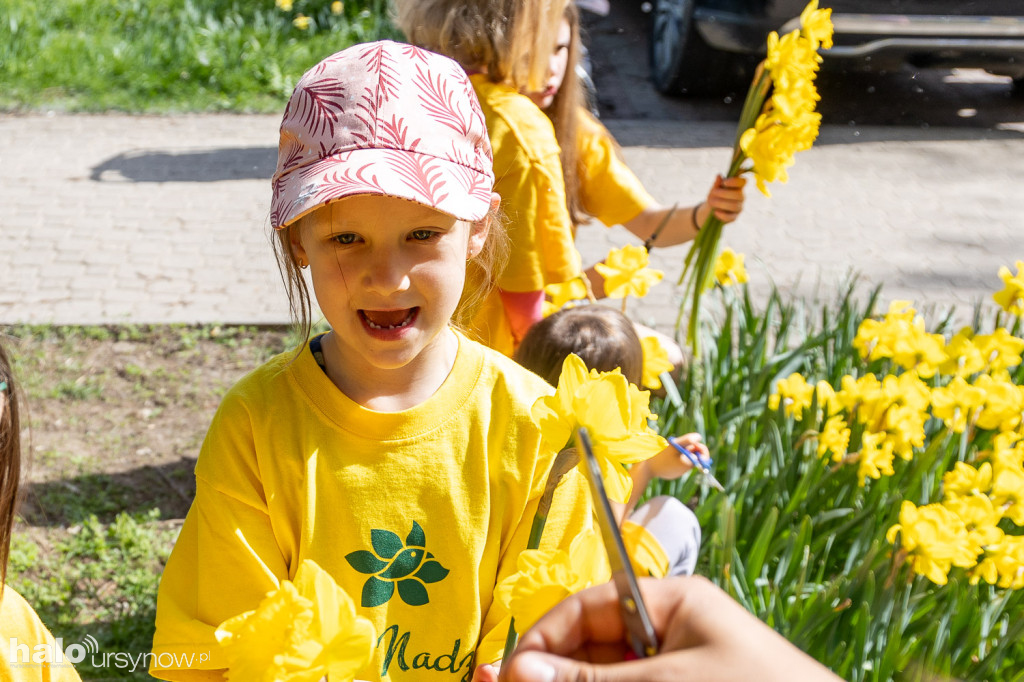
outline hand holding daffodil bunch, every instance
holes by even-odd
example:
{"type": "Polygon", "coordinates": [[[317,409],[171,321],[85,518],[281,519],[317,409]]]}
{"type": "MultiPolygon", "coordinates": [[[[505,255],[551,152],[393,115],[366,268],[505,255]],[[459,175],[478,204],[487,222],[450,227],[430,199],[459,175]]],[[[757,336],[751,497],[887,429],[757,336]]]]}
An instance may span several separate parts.
{"type": "MultiPolygon", "coordinates": [[[[800,14],[801,27],[781,37],[774,31],[768,36],[767,56],[758,67],[741,112],[733,153],[727,177],[735,177],[748,172],[753,173],[759,191],[770,197],[765,183],[788,180],[786,168],[793,165],[795,152],[809,149],[817,137],[821,116],[815,109],[819,97],[814,82],[821,60],[817,49],[832,47],[831,9],[818,9],[818,0],[812,0],[800,14]]],[[[692,348],[697,349],[700,302],[703,292],[711,286],[715,277],[721,282],[720,267],[716,267],[723,224],[712,212],[704,222],[685,261],[679,283],[691,300],[687,338],[692,348]]]]}

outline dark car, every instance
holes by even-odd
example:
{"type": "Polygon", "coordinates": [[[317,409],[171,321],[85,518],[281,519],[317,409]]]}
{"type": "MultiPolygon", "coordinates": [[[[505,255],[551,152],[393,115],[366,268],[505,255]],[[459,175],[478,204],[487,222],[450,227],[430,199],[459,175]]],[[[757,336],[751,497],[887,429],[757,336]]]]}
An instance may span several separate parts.
{"type": "MultiPolygon", "coordinates": [[[[894,70],[906,63],[916,67],[957,67],[980,68],[999,75],[1010,76],[1018,87],[1024,87],[1024,0],[819,0],[819,7],[831,7],[835,29],[833,49],[821,51],[827,65],[879,71],[894,70]]],[[[808,0],[654,0],[650,3],[651,17],[650,51],[652,80],[659,91],[668,94],[715,94],[738,82],[764,54],[767,34],[774,30],[782,34],[799,26],[799,15],[808,0]]]]}

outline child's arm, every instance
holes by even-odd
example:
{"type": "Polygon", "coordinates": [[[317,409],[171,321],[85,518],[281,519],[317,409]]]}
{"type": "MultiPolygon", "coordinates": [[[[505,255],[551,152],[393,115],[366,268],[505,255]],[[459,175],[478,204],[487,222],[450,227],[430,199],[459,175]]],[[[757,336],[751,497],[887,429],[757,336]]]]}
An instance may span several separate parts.
{"type": "MultiPolygon", "coordinates": [[[[654,478],[673,480],[682,476],[691,470],[693,466],[690,461],[670,445],[654,456],[631,467],[629,472],[633,483],[632,491],[620,522],[629,516],[647,487],[654,478]]],[[[672,439],[684,448],[695,451],[699,458],[709,458],[710,454],[699,433],[688,433],[672,439]]]]}

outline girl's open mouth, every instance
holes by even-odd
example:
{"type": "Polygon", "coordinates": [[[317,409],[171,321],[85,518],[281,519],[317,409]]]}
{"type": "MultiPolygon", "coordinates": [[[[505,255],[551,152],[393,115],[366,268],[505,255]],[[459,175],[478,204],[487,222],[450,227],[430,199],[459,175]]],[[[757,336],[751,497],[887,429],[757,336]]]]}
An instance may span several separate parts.
{"type": "Polygon", "coordinates": [[[373,330],[382,331],[390,331],[402,329],[412,324],[420,308],[414,307],[409,309],[391,310],[358,310],[359,315],[366,326],[373,330]]]}

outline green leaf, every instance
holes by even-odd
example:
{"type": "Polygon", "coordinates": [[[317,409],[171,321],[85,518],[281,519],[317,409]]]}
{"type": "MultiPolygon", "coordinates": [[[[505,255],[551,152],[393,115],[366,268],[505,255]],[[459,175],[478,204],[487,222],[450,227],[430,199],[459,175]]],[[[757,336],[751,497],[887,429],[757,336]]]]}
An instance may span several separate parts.
{"type": "Polygon", "coordinates": [[[361,598],[361,605],[365,608],[372,608],[387,603],[393,595],[394,591],[394,583],[380,580],[371,576],[366,582],[363,587],[361,598]]]}
{"type": "Polygon", "coordinates": [[[410,578],[397,582],[399,594],[404,602],[412,606],[419,606],[427,604],[429,601],[428,593],[424,585],[417,580],[410,578]]]}
{"type": "Polygon", "coordinates": [[[769,512],[768,517],[762,521],[760,530],[752,546],[747,553],[746,568],[746,575],[748,583],[752,583],[760,575],[768,548],[773,538],[773,534],[778,520],[778,509],[773,507],[769,512]]]}
{"type": "Polygon", "coordinates": [[[421,526],[414,520],[412,529],[406,539],[406,546],[413,547],[425,547],[425,534],[421,526]]]}
{"type": "Polygon", "coordinates": [[[417,578],[428,584],[437,582],[443,579],[449,574],[449,570],[445,568],[437,561],[426,561],[420,568],[413,577],[417,578]]]}
{"type": "Polygon", "coordinates": [[[377,555],[385,559],[393,559],[404,547],[401,538],[396,534],[388,530],[376,529],[371,529],[371,541],[373,548],[377,555]]]}
{"type": "Polygon", "coordinates": [[[346,559],[353,568],[359,572],[366,574],[376,574],[387,566],[387,562],[381,560],[372,553],[366,550],[359,550],[346,555],[346,559]]]}

